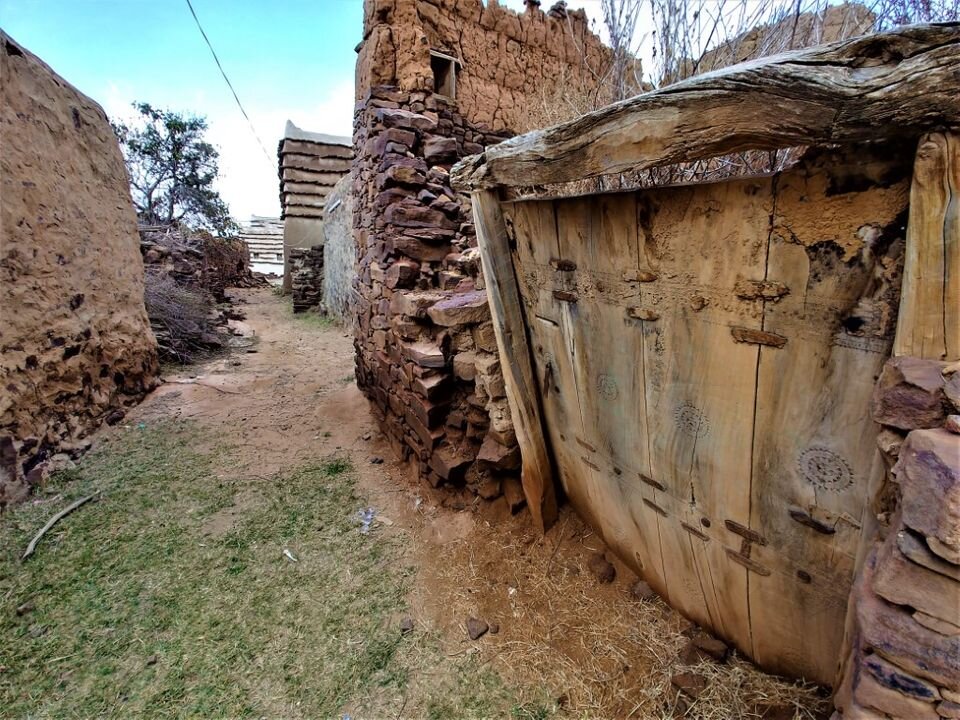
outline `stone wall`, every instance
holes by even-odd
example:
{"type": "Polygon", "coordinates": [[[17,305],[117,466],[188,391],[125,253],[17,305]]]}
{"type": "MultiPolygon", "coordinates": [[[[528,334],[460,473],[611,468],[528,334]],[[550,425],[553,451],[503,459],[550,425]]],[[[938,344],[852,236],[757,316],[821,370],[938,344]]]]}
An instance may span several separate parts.
{"type": "Polygon", "coordinates": [[[0,507],[23,497],[32,482],[42,482],[46,460],[58,452],[78,453],[90,444],[86,438],[105,418],[116,417],[120,408],[137,402],[154,384],[158,370],[156,344],[145,313],[143,274],[135,216],[120,148],[102,109],[0,31],[0,188],[0,226],[4,235],[0,249],[0,497],[0,507]]]}
{"type": "Polygon", "coordinates": [[[353,239],[353,207],[352,181],[349,175],[341,179],[330,193],[325,207],[324,232],[324,258],[323,307],[326,314],[336,319],[340,323],[348,326],[353,324],[353,280],[355,273],[356,254],[353,239]]]}
{"type": "MultiPolygon", "coordinates": [[[[284,290],[291,291],[293,282],[291,276],[291,248],[310,248],[323,243],[323,227],[324,207],[327,196],[337,182],[350,171],[353,154],[350,138],[303,131],[288,120],[284,136],[279,145],[280,198],[284,225],[283,239],[284,253],[284,290]]],[[[317,295],[317,303],[323,295],[317,295]]],[[[303,283],[311,282],[306,278],[303,283]]]]}
{"type": "Polygon", "coordinates": [[[416,470],[433,484],[466,484],[484,497],[498,497],[504,481],[515,484],[519,455],[509,413],[475,245],[475,235],[466,199],[457,196],[449,186],[448,168],[472,146],[482,146],[501,139],[470,127],[443,99],[424,93],[408,93],[376,87],[358,112],[355,139],[364,150],[356,162],[354,219],[360,270],[356,282],[356,312],[357,382],[374,403],[375,412],[399,456],[410,459],[416,470]]]}
{"type": "Polygon", "coordinates": [[[956,365],[901,356],[888,361],[878,382],[873,405],[874,419],[884,427],[877,441],[888,470],[886,487],[878,496],[879,539],[869,547],[850,600],[849,650],[835,700],[838,710],[834,720],[901,718],[932,720],[960,717],[960,414],[960,372],[956,365]]]}
{"type": "Polygon", "coordinates": [[[449,170],[457,161],[513,134],[509,131],[539,124],[535,110],[545,93],[572,92],[596,85],[592,69],[608,60],[608,52],[587,29],[585,15],[556,8],[545,14],[532,2],[522,15],[478,0],[366,0],[364,40],[358,49],[357,94],[354,128],[354,238],[357,256],[354,302],[357,377],[395,451],[433,484],[465,485],[487,499],[506,493],[515,509],[521,501],[518,478],[520,461],[479,265],[469,200],[450,189],[449,170]],[[455,85],[445,85],[430,61],[439,59],[455,70],[455,85]]]}
{"type": "Polygon", "coordinates": [[[323,298],[325,246],[322,244],[307,248],[289,248],[289,275],[291,282],[292,305],[294,313],[301,313],[320,306],[323,298]]]}

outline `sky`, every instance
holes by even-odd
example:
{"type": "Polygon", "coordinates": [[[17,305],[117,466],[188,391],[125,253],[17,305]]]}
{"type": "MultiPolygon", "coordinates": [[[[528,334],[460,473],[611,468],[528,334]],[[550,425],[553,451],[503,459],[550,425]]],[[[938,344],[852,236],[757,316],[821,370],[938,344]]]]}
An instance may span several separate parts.
{"type": "MultiPolygon", "coordinates": [[[[133,101],[144,101],[159,107],[206,116],[209,124],[208,138],[221,154],[218,188],[237,220],[246,221],[252,215],[279,216],[276,149],[287,119],[306,130],[348,136],[352,134],[355,47],[362,40],[362,0],[192,0],[195,10],[256,130],[256,138],[237,106],[195,24],[185,0],[0,0],[0,27],[78,89],[100,103],[110,118],[130,119],[133,101]]],[[[591,17],[599,18],[600,0],[569,1],[570,8],[584,7],[591,17]]],[[[522,0],[503,0],[503,5],[522,9],[522,0]]]]}

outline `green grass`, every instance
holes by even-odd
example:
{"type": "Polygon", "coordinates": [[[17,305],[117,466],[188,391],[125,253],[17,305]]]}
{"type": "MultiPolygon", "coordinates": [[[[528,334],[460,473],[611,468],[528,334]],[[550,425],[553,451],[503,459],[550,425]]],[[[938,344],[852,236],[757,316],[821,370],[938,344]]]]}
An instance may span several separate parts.
{"type": "Polygon", "coordinates": [[[314,310],[310,310],[294,314],[291,306],[290,311],[291,317],[297,322],[307,327],[319,330],[328,329],[336,327],[336,323],[331,317],[322,314],[314,310]]]}
{"type": "Polygon", "coordinates": [[[402,560],[402,544],[378,531],[360,534],[356,511],[366,503],[357,493],[350,459],[336,456],[267,481],[217,476],[216,467],[230,467],[229,448],[203,449],[212,441],[190,423],[169,423],[130,429],[85,459],[77,469],[54,477],[45,492],[55,500],[17,507],[0,518],[0,716],[8,718],[115,717],[298,717],[305,718],[394,716],[415,696],[405,716],[546,718],[538,710],[510,709],[512,696],[496,673],[467,658],[449,660],[435,635],[419,629],[406,637],[397,630],[413,572],[402,560]],[[31,536],[55,510],[97,489],[104,496],[62,520],[41,542],[34,556],[21,565],[18,558],[31,536]],[[15,608],[29,601],[34,608],[19,617],[15,608]],[[283,555],[286,548],[298,559],[296,563],[283,555]]]}

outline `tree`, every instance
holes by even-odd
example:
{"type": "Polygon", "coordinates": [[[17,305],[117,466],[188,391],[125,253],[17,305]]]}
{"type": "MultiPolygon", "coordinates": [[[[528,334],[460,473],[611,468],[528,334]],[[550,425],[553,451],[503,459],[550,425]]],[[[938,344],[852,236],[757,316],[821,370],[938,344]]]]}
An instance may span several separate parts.
{"type": "Polygon", "coordinates": [[[113,127],[121,146],[129,176],[133,201],[142,224],[164,224],[181,223],[196,229],[206,229],[223,236],[236,231],[236,224],[230,216],[227,205],[213,186],[218,174],[219,154],[214,146],[204,139],[208,126],[205,118],[167,110],[157,110],[147,103],[133,103],[140,116],[134,126],[115,121],[113,127]]]}

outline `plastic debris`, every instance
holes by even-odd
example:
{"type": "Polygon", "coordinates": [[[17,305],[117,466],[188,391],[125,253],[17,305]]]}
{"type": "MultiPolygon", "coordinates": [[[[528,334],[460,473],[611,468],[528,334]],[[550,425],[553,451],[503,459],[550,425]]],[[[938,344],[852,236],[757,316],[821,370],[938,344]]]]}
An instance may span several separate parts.
{"type": "Polygon", "coordinates": [[[299,562],[298,558],[286,547],[283,551],[283,556],[292,562],[299,562]]]}
{"type": "Polygon", "coordinates": [[[375,508],[371,507],[361,508],[357,514],[361,522],[360,532],[363,534],[369,533],[371,525],[375,519],[376,513],[375,508]]]}

